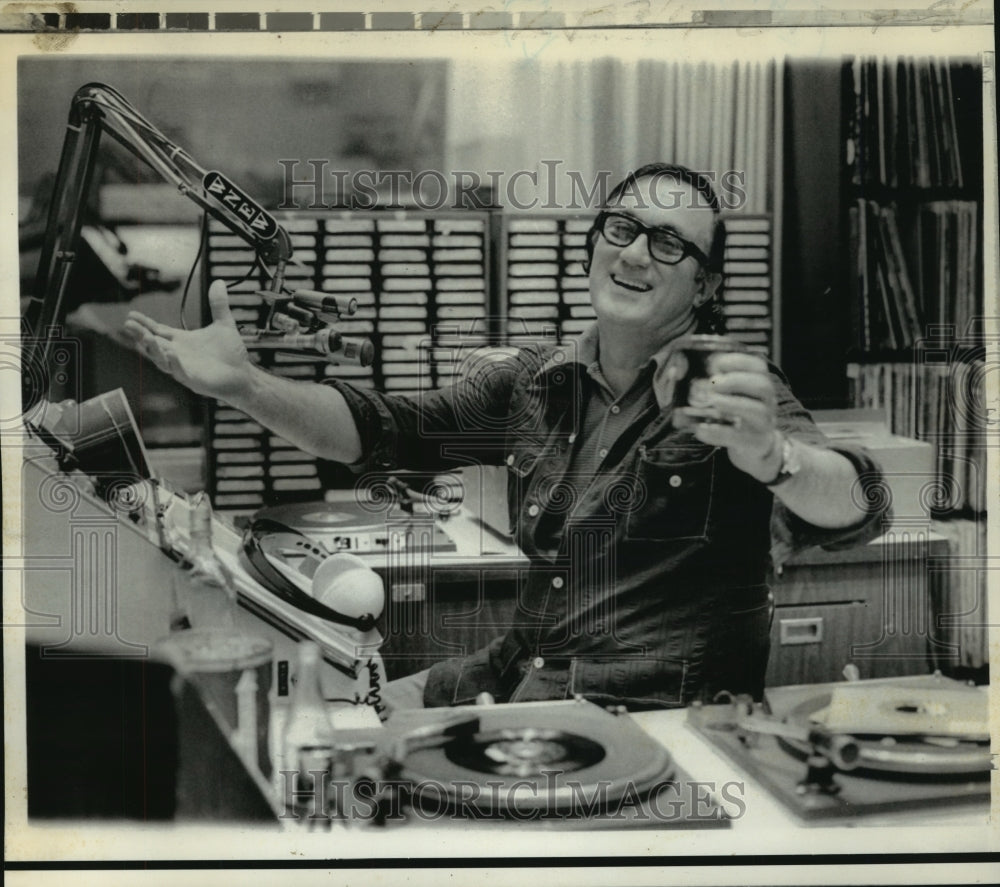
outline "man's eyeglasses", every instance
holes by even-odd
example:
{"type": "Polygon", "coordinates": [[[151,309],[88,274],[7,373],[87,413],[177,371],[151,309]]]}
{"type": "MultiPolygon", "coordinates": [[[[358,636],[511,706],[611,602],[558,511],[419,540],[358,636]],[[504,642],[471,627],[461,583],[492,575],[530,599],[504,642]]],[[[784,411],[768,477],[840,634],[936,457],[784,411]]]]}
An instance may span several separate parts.
{"type": "Polygon", "coordinates": [[[690,254],[704,267],[709,267],[709,258],[693,243],[666,229],[646,226],[631,216],[611,211],[601,211],[596,218],[595,226],[610,244],[620,247],[626,247],[632,244],[641,233],[646,235],[649,252],[653,259],[662,263],[672,265],[678,264],[690,254]]]}

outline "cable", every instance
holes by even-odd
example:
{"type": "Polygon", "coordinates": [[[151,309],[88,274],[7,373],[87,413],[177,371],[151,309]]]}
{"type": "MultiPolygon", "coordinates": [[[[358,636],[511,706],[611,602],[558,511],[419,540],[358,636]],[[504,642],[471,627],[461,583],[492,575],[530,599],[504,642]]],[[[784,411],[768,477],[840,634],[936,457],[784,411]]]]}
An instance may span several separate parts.
{"type": "Polygon", "coordinates": [[[270,278],[273,276],[263,263],[259,254],[257,254],[251,266],[242,278],[235,282],[236,287],[237,286],[249,280],[253,273],[257,271],[265,275],[270,278]]]}
{"type": "Polygon", "coordinates": [[[388,718],[388,714],[386,711],[386,707],[381,697],[381,679],[380,670],[375,660],[372,658],[367,661],[367,667],[369,671],[369,690],[364,703],[373,707],[380,720],[384,723],[388,718]]]}
{"type": "Polygon", "coordinates": [[[204,245],[206,240],[208,213],[203,211],[199,235],[199,244],[198,249],[187,278],[182,295],[180,307],[180,325],[183,330],[188,330],[186,319],[184,313],[191,283],[196,269],[201,259],[204,249],[204,245]]]}
{"type": "MultiPolygon", "coordinates": [[[[184,313],[191,284],[194,274],[203,255],[207,234],[208,220],[209,216],[207,212],[203,212],[200,226],[198,251],[193,262],[183,289],[180,307],[180,325],[183,330],[189,330],[184,313]]],[[[244,276],[231,285],[238,286],[246,282],[255,271],[259,271],[270,277],[270,272],[263,264],[259,255],[255,255],[254,261],[244,276]]]]}

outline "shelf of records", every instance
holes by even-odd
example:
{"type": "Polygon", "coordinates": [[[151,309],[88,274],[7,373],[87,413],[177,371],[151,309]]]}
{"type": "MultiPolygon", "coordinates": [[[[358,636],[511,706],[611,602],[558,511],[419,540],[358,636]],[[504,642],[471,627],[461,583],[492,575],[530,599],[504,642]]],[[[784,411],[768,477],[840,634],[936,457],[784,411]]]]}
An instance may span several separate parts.
{"type": "Polygon", "coordinates": [[[986,449],[989,442],[996,443],[995,417],[991,417],[986,401],[985,387],[987,370],[982,348],[972,347],[963,351],[950,348],[920,347],[911,362],[848,363],[849,399],[855,407],[885,410],[892,434],[933,443],[936,453],[936,475],[927,486],[928,512],[938,515],[966,512],[981,513],[986,510],[986,449]]]}
{"type": "Polygon", "coordinates": [[[853,347],[864,352],[902,351],[914,347],[930,325],[950,325],[961,335],[982,312],[982,287],[979,271],[980,253],[979,204],[970,200],[939,200],[925,202],[903,212],[893,201],[885,205],[859,198],[849,208],[850,287],[852,304],[853,347]]]}
{"type": "Polygon", "coordinates": [[[923,58],[853,58],[844,65],[845,124],[846,128],[845,161],[850,180],[855,186],[895,188],[964,188],[978,179],[982,74],[978,60],[923,58]]]}

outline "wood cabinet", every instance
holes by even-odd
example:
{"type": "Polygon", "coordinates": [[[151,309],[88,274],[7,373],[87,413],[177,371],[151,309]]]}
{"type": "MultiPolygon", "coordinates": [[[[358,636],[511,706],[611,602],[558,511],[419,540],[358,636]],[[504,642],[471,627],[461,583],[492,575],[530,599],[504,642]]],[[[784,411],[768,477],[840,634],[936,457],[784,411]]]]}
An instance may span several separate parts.
{"type": "MultiPolygon", "coordinates": [[[[856,665],[862,678],[926,674],[946,647],[935,627],[934,601],[940,599],[939,585],[946,581],[946,572],[934,569],[934,559],[948,557],[948,541],[922,527],[895,529],[866,546],[841,551],[807,550],[786,563],[772,585],[775,602],[767,686],[839,681],[848,662],[856,665]]],[[[401,576],[390,579],[387,609],[379,626],[385,638],[382,653],[390,679],[428,667],[439,660],[472,652],[507,630],[517,613],[517,589],[527,561],[513,559],[475,570],[467,564],[429,568],[425,577],[414,583],[401,576]]]]}
{"type": "Polygon", "coordinates": [[[772,586],[775,604],[771,635],[772,644],[767,675],[767,686],[840,681],[846,664],[854,663],[862,678],[870,678],[929,673],[932,656],[943,643],[937,636],[932,602],[937,599],[936,584],[945,580],[942,573],[933,569],[933,558],[948,556],[947,541],[921,527],[893,530],[866,546],[835,552],[814,549],[801,553],[783,566],[772,586]]]}

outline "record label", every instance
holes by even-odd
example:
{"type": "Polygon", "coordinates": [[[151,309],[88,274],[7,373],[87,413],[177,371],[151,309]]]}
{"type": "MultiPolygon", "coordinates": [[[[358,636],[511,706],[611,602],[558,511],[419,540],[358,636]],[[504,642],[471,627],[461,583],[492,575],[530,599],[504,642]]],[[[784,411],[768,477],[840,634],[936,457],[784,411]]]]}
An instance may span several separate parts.
{"type": "Polygon", "coordinates": [[[539,776],[556,768],[564,773],[573,772],[596,765],[605,757],[604,746],[583,736],[558,730],[525,728],[499,730],[453,740],[445,748],[445,755],[452,762],[476,772],[521,777],[539,776]]]}

